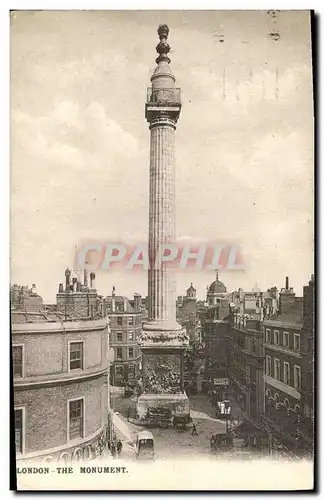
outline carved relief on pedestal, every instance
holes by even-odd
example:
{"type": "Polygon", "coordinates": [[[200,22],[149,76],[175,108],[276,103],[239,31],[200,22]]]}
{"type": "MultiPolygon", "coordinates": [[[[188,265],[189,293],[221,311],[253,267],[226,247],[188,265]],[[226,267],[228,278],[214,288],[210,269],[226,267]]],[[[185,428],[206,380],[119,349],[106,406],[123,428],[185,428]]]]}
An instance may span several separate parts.
{"type": "Polygon", "coordinates": [[[144,370],[145,390],[146,393],[157,394],[173,394],[181,392],[181,364],[179,355],[171,354],[155,355],[157,354],[149,354],[145,356],[144,370]]]}

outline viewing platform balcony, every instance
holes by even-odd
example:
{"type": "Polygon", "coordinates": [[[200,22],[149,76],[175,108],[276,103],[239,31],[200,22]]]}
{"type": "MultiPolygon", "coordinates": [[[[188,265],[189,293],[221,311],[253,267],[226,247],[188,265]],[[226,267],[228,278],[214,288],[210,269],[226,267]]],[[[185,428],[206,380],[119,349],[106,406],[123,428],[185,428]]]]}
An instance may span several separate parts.
{"type": "Polygon", "coordinates": [[[150,86],[147,90],[147,98],[145,108],[145,118],[149,121],[155,118],[157,114],[163,112],[167,114],[177,120],[181,109],[181,95],[180,88],[172,88],[154,89],[150,86]]]}

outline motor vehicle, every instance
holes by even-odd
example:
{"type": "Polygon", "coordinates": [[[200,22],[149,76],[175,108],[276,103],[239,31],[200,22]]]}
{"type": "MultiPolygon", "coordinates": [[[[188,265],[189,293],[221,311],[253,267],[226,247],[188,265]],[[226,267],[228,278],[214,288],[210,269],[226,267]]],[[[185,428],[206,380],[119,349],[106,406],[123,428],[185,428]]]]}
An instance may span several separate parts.
{"type": "Polygon", "coordinates": [[[154,451],[154,438],[152,433],[148,431],[142,431],[137,434],[135,445],[135,454],[137,459],[154,460],[155,456],[154,451]]]}
{"type": "Polygon", "coordinates": [[[162,408],[149,407],[147,411],[146,420],[146,425],[153,427],[166,428],[170,427],[172,424],[172,413],[170,409],[165,408],[161,407],[162,408]]]}
{"type": "Polygon", "coordinates": [[[189,415],[187,416],[177,416],[173,417],[173,425],[176,429],[181,430],[186,430],[190,424],[191,420],[189,415]]]}

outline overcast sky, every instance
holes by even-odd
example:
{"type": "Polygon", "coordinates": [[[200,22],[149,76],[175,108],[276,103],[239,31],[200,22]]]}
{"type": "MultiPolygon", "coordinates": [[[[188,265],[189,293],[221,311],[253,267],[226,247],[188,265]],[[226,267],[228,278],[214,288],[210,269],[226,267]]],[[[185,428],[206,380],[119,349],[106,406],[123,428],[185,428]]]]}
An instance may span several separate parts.
{"type": "MultiPolygon", "coordinates": [[[[250,291],[256,282],[263,289],[276,285],[283,286],[286,274],[299,294],[313,271],[313,107],[311,51],[309,13],[301,11],[281,11],[276,18],[281,40],[273,43],[266,38],[272,24],[265,11],[199,11],[110,12],[106,11],[14,12],[11,22],[11,281],[21,284],[35,284],[46,301],[54,301],[59,281],[63,281],[65,266],[72,266],[74,246],[85,239],[114,240],[147,240],[148,228],[149,132],[144,116],[146,89],[155,66],[158,23],[169,24],[172,67],[182,94],[183,106],[176,134],[176,172],[177,236],[216,241],[237,241],[241,243],[247,266],[246,271],[222,272],[220,277],[230,291],[239,287],[250,291]],[[224,34],[225,43],[218,43],[218,34],[224,34]],[[276,72],[278,76],[278,96],[276,100],[276,72]],[[225,88],[222,82],[225,67],[225,88]]],[[[134,292],[147,293],[146,274],[126,272],[122,274],[97,273],[98,290],[106,296],[115,284],[117,293],[132,296],[134,292]]],[[[214,278],[214,273],[188,272],[178,275],[178,294],[182,294],[192,281],[201,299],[205,296],[206,287],[214,278]]]]}

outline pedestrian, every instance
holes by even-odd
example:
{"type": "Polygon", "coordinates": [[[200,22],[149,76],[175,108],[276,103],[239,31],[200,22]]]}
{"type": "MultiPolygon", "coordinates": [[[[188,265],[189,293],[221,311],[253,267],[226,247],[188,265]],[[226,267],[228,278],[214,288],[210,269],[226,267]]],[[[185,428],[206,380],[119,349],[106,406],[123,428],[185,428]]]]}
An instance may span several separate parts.
{"type": "Polygon", "coordinates": [[[194,422],[193,423],[192,430],[192,434],[190,435],[194,436],[198,436],[198,434],[196,426],[194,422]]]}
{"type": "Polygon", "coordinates": [[[114,441],[111,445],[111,446],[110,450],[113,458],[116,458],[116,445],[114,441]]]}
{"type": "Polygon", "coordinates": [[[117,445],[117,451],[118,457],[119,457],[122,451],[123,446],[121,440],[118,440],[117,445]]]}

